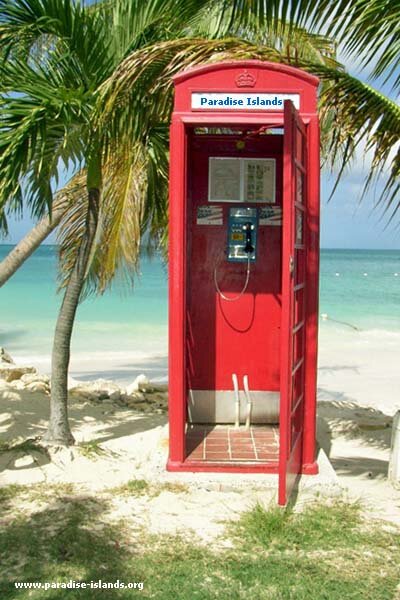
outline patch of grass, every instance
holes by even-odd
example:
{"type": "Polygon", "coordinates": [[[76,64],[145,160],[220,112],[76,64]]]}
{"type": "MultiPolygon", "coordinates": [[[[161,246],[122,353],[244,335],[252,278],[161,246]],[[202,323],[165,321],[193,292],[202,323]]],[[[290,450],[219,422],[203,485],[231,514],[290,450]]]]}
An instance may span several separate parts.
{"type": "Polygon", "coordinates": [[[188,492],[188,488],[186,485],[179,482],[174,482],[150,483],[143,479],[133,479],[122,485],[112,489],[112,492],[117,495],[119,494],[124,495],[147,495],[150,497],[154,497],[159,495],[164,491],[168,491],[172,493],[179,494],[188,492]]]}
{"type": "Polygon", "coordinates": [[[99,456],[103,456],[106,454],[106,450],[95,440],[92,440],[87,442],[81,442],[77,447],[81,455],[92,460],[96,460],[99,456]]]}
{"type": "MultiPolygon", "coordinates": [[[[274,509],[267,511],[258,507],[241,518],[235,529],[235,545],[228,549],[215,551],[211,544],[204,546],[180,537],[150,535],[144,531],[131,533],[128,522],[112,523],[104,522],[110,505],[105,499],[89,496],[53,501],[30,516],[22,515],[0,526],[0,551],[1,571],[4,581],[0,586],[0,599],[5,600],[101,600],[105,598],[133,600],[138,597],[138,590],[113,589],[112,593],[101,589],[41,590],[15,590],[13,581],[41,582],[48,581],[101,581],[145,582],[140,597],[158,600],[227,600],[392,600],[395,596],[399,577],[400,551],[399,532],[384,532],[379,523],[372,523],[365,527],[357,506],[339,503],[310,506],[301,514],[274,509]]],[[[128,482],[135,487],[144,486],[143,480],[132,480],[140,483],[128,482]]]]}
{"type": "Polygon", "coordinates": [[[164,491],[166,491],[177,494],[188,493],[189,489],[188,486],[182,483],[178,482],[163,482],[165,483],[160,483],[157,487],[158,493],[160,493],[164,491]]]}
{"type": "Polygon", "coordinates": [[[275,506],[268,510],[259,504],[251,511],[243,515],[239,522],[235,525],[235,529],[240,539],[245,538],[249,543],[266,548],[282,550],[284,548],[311,550],[318,549],[330,549],[346,545],[352,545],[359,539],[362,522],[360,507],[357,503],[348,503],[340,501],[332,503],[319,503],[311,504],[298,514],[287,508],[285,509],[275,506]]]}
{"type": "Polygon", "coordinates": [[[39,484],[27,485],[12,484],[0,488],[0,506],[8,503],[12,500],[22,497],[26,500],[35,502],[36,501],[48,501],[53,498],[62,497],[68,495],[72,496],[75,492],[75,486],[70,483],[64,483],[48,485],[43,483],[37,483],[39,484]]]}
{"type": "Polygon", "coordinates": [[[75,492],[75,488],[74,484],[70,483],[65,483],[53,484],[49,486],[43,483],[41,483],[31,486],[23,486],[28,500],[46,502],[44,501],[49,501],[55,498],[62,498],[65,496],[72,496],[75,492]]]}
{"type": "Polygon", "coordinates": [[[24,489],[24,486],[19,485],[15,484],[11,484],[3,487],[0,487],[0,505],[1,505],[19,496],[24,489]]]}
{"type": "Polygon", "coordinates": [[[102,456],[111,456],[118,459],[119,453],[108,448],[106,449],[96,440],[89,440],[91,441],[83,442],[79,443],[76,447],[81,454],[83,456],[92,460],[96,460],[102,456]]]}
{"type": "Polygon", "coordinates": [[[57,484],[53,484],[50,488],[46,488],[56,496],[73,495],[75,492],[75,485],[72,483],[61,483],[57,484]]]}
{"type": "Polygon", "coordinates": [[[227,599],[238,600],[348,600],[387,600],[392,599],[398,583],[398,567],[399,551],[387,562],[388,555],[375,555],[373,545],[366,548],[356,548],[343,554],[309,555],[304,552],[289,553],[285,550],[270,556],[265,552],[259,552],[244,544],[232,550],[216,553],[207,548],[200,548],[178,538],[164,539],[153,542],[153,552],[137,558],[135,563],[147,587],[144,597],[166,600],[193,598],[201,600],[227,599]]]}
{"type": "Polygon", "coordinates": [[[134,479],[129,481],[122,485],[112,489],[113,494],[118,495],[135,495],[133,496],[145,495],[149,493],[150,487],[149,483],[143,479],[134,479]]]}

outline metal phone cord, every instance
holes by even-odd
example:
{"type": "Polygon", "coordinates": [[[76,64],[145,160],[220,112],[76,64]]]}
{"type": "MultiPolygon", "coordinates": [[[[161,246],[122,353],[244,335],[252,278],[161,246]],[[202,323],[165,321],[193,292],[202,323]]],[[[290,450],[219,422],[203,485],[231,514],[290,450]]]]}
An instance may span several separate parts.
{"type": "Polygon", "coordinates": [[[250,277],[250,254],[248,254],[247,262],[246,277],[244,286],[238,295],[232,297],[228,297],[224,295],[219,286],[218,281],[217,270],[221,260],[217,261],[214,268],[214,281],[216,290],[222,299],[230,302],[239,300],[243,295],[247,289],[250,277]]]}

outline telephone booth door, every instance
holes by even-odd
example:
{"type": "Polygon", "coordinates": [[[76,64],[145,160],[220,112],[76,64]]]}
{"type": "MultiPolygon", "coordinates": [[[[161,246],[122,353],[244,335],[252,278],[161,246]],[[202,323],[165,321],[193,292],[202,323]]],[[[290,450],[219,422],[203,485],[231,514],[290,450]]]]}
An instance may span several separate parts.
{"type": "Polygon", "coordinates": [[[305,366],[306,282],[305,225],[307,217],[306,211],[307,149],[306,128],[294,106],[290,101],[286,101],[284,108],[284,180],[283,205],[282,312],[282,337],[287,343],[282,344],[281,357],[282,378],[281,385],[280,424],[279,481],[279,503],[285,505],[297,478],[302,469],[302,454],[305,384],[305,366]]]}

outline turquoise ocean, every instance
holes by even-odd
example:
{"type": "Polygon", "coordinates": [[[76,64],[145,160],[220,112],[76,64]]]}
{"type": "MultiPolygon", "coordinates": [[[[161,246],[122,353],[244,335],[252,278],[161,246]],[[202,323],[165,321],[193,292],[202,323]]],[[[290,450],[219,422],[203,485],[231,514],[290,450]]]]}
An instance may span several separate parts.
{"type": "MultiPolygon", "coordinates": [[[[73,335],[71,373],[81,379],[99,377],[112,378],[123,382],[142,372],[156,380],[165,380],[167,360],[167,273],[160,257],[148,258],[141,259],[141,273],[132,290],[117,284],[101,297],[91,297],[80,304],[73,335]]],[[[352,326],[364,331],[384,331],[400,337],[400,251],[360,250],[335,250],[321,251],[320,305],[321,337],[352,326]]],[[[53,331],[61,298],[57,293],[57,247],[42,245],[0,291],[0,345],[6,348],[16,359],[33,364],[45,372],[49,371],[53,331]]],[[[0,261],[13,246],[0,245],[0,261]]]]}

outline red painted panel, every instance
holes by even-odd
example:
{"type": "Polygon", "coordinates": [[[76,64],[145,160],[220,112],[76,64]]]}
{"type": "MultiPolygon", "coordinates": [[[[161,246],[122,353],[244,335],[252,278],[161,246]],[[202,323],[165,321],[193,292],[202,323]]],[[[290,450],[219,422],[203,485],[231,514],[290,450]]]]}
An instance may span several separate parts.
{"type": "Polygon", "coordinates": [[[184,315],[186,303],[185,284],[186,261],[185,248],[186,216],[186,135],[184,126],[181,122],[177,121],[171,125],[170,162],[170,210],[169,233],[169,411],[170,461],[183,461],[185,456],[186,395],[187,386],[186,377],[186,357],[185,346],[186,332],[184,315]]]}
{"type": "Polygon", "coordinates": [[[235,296],[242,290],[245,280],[247,263],[228,263],[224,257],[227,241],[227,228],[229,207],[240,205],[233,203],[211,203],[223,207],[223,225],[197,225],[197,207],[208,204],[208,160],[210,156],[276,158],[276,203],[281,206],[282,172],[282,136],[266,135],[247,141],[244,150],[236,150],[237,136],[215,137],[200,135],[191,138],[188,164],[190,175],[188,198],[188,304],[188,386],[193,389],[232,389],[232,373],[236,373],[240,379],[247,373],[251,389],[264,390],[279,390],[281,295],[281,227],[260,225],[258,231],[257,261],[252,264],[249,284],[245,294],[236,302],[227,302],[221,298],[215,288],[214,270],[217,263],[217,275],[220,288],[227,296],[235,296]]]}
{"type": "Polygon", "coordinates": [[[308,126],[308,182],[306,244],[307,295],[305,357],[306,362],[305,373],[305,401],[303,455],[302,459],[303,465],[303,472],[309,474],[316,474],[318,470],[318,465],[316,461],[316,439],[317,375],[318,325],[319,281],[319,243],[320,221],[320,166],[319,143],[319,126],[318,119],[316,115],[308,126]]]}

